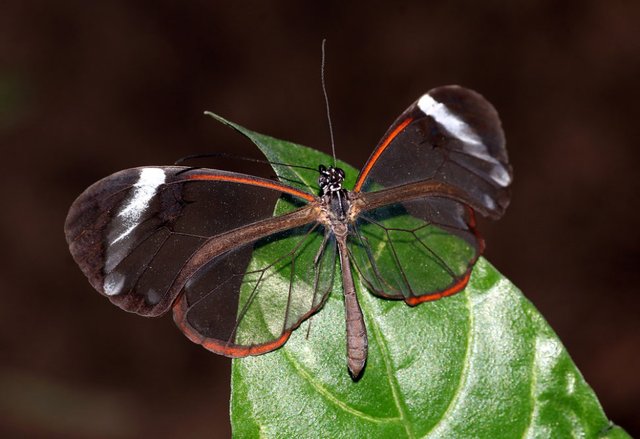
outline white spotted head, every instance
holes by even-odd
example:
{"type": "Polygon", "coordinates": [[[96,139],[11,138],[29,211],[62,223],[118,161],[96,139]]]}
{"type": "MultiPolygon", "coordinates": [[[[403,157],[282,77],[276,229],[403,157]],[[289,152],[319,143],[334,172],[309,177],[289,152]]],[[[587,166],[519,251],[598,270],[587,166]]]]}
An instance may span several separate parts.
{"type": "Polygon", "coordinates": [[[322,191],[323,195],[342,190],[342,184],[344,180],[345,176],[344,171],[340,168],[329,166],[328,168],[323,165],[320,165],[319,168],[320,175],[318,179],[318,183],[322,191]]]}

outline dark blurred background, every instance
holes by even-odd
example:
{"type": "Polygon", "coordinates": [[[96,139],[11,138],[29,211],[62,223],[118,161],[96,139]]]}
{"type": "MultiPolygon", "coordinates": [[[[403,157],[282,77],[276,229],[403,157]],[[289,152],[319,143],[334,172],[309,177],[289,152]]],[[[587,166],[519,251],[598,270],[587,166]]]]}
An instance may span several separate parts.
{"type": "MultiPolygon", "coordinates": [[[[502,118],[516,175],[512,204],[503,221],[484,225],[488,259],[521,288],[551,324],[598,395],[608,416],[634,434],[640,434],[640,333],[638,284],[640,255],[639,161],[640,87],[640,1],[390,2],[387,7],[345,2],[263,2],[167,1],[15,1],[0,3],[0,144],[3,152],[0,287],[0,434],[4,437],[228,437],[229,362],[187,341],[168,318],[144,319],[120,311],[94,292],[69,256],[61,228],[69,205],[86,186],[117,170],[142,165],[166,164],[194,152],[225,151],[258,158],[257,148],[233,132],[201,114],[210,109],[252,129],[328,151],[328,135],[319,80],[321,38],[328,37],[327,80],[339,156],[360,167],[379,138],[400,111],[432,86],[456,83],[478,90],[494,103],[502,118]]],[[[226,162],[219,166],[270,176],[267,168],[226,162]]]]}

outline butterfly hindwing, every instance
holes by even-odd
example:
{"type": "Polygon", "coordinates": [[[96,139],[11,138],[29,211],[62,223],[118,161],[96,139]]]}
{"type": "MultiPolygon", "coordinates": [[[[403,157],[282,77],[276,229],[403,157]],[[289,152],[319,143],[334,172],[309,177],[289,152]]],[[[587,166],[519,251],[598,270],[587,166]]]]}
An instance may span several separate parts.
{"type": "Polygon", "coordinates": [[[237,247],[212,260],[190,279],[174,308],[174,320],[191,340],[214,352],[233,357],[255,355],[273,350],[283,344],[298,325],[322,306],[332,288],[336,263],[336,246],[333,238],[323,244],[323,237],[319,225],[311,224],[268,236],[261,240],[237,247]]]}
{"type": "Polygon", "coordinates": [[[453,294],[461,290],[466,284],[471,269],[482,251],[483,242],[473,228],[473,211],[460,203],[444,198],[426,197],[388,205],[362,213],[352,231],[350,251],[353,264],[370,291],[384,298],[401,299],[411,305],[453,294]]]}

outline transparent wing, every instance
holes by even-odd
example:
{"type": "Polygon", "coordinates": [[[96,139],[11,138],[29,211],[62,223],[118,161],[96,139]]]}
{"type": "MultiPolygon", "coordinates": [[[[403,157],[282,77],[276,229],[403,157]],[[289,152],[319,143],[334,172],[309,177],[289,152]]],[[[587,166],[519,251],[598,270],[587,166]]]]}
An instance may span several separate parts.
{"type": "Polygon", "coordinates": [[[321,305],[332,281],[332,243],[323,244],[322,234],[315,225],[314,196],[275,182],[228,172],[177,167],[154,167],[125,170],[103,179],[86,190],[72,205],[64,228],[72,256],[95,288],[120,308],[146,316],[160,315],[172,307],[177,300],[180,306],[174,316],[189,337],[200,341],[219,336],[223,345],[230,346],[242,333],[244,345],[273,343],[321,305]],[[250,337],[241,323],[255,318],[259,306],[271,320],[280,320],[280,330],[270,335],[254,333],[250,337]],[[261,265],[249,267],[252,254],[268,254],[261,265]],[[275,288],[275,279],[280,279],[279,286],[290,285],[285,288],[275,288]],[[306,256],[314,251],[311,267],[306,256]],[[276,202],[281,207],[274,218],[276,202]],[[247,293],[247,284],[253,288],[247,293]]]}
{"type": "Polygon", "coordinates": [[[191,340],[214,352],[233,357],[256,355],[272,350],[282,345],[297,326],[323,305],[332,288],[336,264],[336,245],[333,237],[324,242],[321,227],[317,225],[308,225],[270,236],[234,249],[209,261],[188,282],[173,311],[176,323],[191,340]]]}
{"type": "Polygon", "coordinates": [[[454,294],[466,286],[472,268],[483,249],[483,242],[474,229],[474,212],[463,204],[450,199],[438,197],[426,197],[388,205],[362,213],[350,231],[350,250],[353,263],[364,282],[373,293],[384,298],[401,299],[412,305],[454,294]]]}
{"type": "Polygon", "coordinates": [[[483,250],[483,241],[475,230],[475,211],[497,220],[509,205],[512,176],[499,117],[492,105],[476,92],[456,86],[446,86],[431,90],[416,101],[393,123],[374,151],[358,177],[355,187],[356,196],[361,204],[358,217],[352,228],[350,248],[355,265],[363,280],[375,294],[389,298],[403,299],[411,305],[453,294],[465,288],[473,266],[483,250]]]}
{"type": "Polygon", "coordinates": [[[433,180],[457,187],[466,194],[467,204],[482,207],[483,212],[493,218],[499,218],[509,204],[512,173],[508,160],[501,123],[497,113],[493,106],[476,92],[456,86],[446,86],[433,89],[416,101],[393,123],[372,154],[359,176],[355,188],[356,192],[376,191],[425,180],[433,180]]]}

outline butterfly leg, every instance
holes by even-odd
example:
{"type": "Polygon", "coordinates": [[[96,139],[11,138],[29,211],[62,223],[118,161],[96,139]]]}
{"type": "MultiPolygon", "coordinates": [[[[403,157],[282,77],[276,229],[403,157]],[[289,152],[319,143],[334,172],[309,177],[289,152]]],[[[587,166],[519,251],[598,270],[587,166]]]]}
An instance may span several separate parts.
{"type": "Polygon", "coordinates": [[[321,258],[324,252],[331,235],[331,233],[327,230],[326,230],[323,237],[323,240],[314,259],[314,266],[318,267],[321,258]]]}

